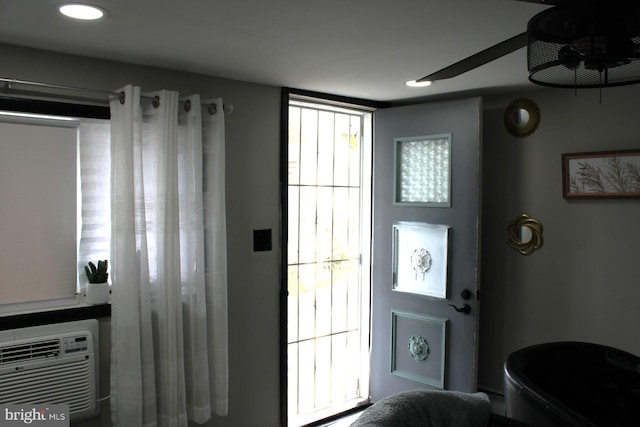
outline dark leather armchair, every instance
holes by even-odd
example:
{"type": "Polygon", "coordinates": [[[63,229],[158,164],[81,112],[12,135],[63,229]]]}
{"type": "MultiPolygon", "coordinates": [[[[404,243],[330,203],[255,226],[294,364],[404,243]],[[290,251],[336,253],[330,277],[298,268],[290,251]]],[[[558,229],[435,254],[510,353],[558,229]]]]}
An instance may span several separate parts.
{"type": "Polygon", "coordinates": [[[579,342],[556,342],[531,346],[514,352],[507,358],[504,370],[506,416],[542,427],[621,427],[640,426],[640,358],[624,351],[601,345],[579,342]]]}

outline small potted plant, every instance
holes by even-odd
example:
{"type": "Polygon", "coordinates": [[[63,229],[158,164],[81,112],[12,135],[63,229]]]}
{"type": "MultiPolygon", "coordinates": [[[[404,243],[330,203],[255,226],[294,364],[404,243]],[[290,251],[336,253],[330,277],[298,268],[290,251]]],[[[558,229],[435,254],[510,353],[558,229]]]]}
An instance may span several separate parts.
{"type": "Polygon", "coordinates": [[[97,265],[91,261],[84,267],[89,283],[87,284],[85,297],[88,304],[103,304],[109,302],[108,268],[108,260],[98,260],[97,265]]]}

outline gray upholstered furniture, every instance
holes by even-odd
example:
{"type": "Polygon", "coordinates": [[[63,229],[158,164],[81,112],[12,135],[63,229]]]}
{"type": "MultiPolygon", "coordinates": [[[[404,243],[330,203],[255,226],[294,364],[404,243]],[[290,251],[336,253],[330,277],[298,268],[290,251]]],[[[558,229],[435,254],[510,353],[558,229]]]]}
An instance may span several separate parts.
{"type": "Polygon", "coordinates": [[[364,411],[361,416],[352,423],[350,427],[486,427],[490,426],[515,427],[524,425],[491,413],[491,404],[487,395],[483,393],[465,393],[449,391],[415,390],[394,394],[375,403],[364,411]]]}

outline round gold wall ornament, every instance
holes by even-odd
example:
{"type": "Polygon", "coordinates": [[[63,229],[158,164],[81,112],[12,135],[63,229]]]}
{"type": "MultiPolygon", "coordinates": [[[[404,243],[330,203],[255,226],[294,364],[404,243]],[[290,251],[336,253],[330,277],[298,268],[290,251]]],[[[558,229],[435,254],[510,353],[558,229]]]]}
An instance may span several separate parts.
{"type": "Polygon", "coordinates": [[[528,99],[521,98],[515,100],[508,105],[504,113],[504,123],[508,132],[517,137],[525,137],[531,135],[537,128],[540,122],[541,116],[540,111],[536,103],[528,99]]]}
{"type": "Polygon", "coordinates": [[[541,248],[543,244],[543,227],[540,221],[532,218],[523,212],[513,220],[509,222],[507,229],[507,241],[509,246],[524,255],[528,255],[541,248]]]}

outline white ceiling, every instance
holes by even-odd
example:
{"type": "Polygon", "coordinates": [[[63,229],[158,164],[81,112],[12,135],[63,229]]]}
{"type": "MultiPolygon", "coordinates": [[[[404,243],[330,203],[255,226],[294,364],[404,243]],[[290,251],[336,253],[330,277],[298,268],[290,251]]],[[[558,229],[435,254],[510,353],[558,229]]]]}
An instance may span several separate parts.
{"type": "Polygon", "coordinates": [[[86,0],[109,10],[109,18],[96,22],[77,22],[59,15],[55,6],[63,0],[5,0],[0,3],[0,42],[67,53],[181,70],[277,86],[283,86],[380,101],[394,101],[480,90],[485,93],[534,86],[527,81],[526,52],[524,48],[461,76],[439,82],[427,88],[407,88],[404,81],[423,77],[470,55],[524,31],[529,18],[546,8],[539,4],[513,0],[168,0],[86,0]]]}

